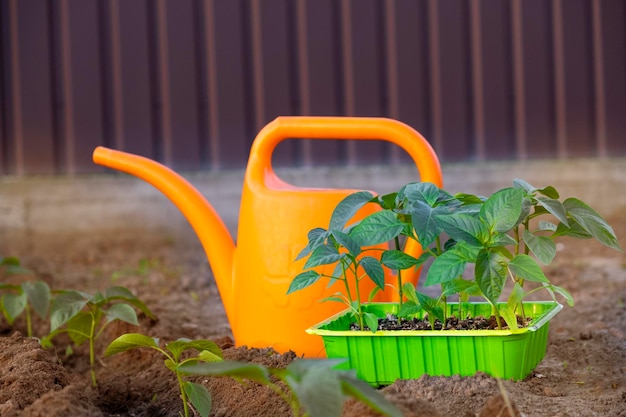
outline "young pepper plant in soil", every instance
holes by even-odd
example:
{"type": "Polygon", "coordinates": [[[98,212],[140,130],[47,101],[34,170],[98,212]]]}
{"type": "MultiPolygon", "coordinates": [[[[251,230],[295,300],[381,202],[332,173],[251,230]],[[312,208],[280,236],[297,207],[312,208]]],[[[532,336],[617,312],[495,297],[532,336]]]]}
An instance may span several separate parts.
{"type": "MultiPolygon", "coordinates": [[[[12,284],[0,283],[0,309],[5,317],[9,325],[12,326],[16,318],[25,313],[27,332],[28,337],[33,337],[32,316],[32,311],[45,320],[47,317],[51,296],[50,289],[47,283],[40,281],[28,281],[18,284],[12,284]]],[[[15,275],[28,275],[33,273],[31,271],[22,267],[19,259],[15,257],[0,258],[0,277],[15,275]]]]}
{"type": "MultiPolygon", "coordinates": [[[[491,305],[497,327],[501,329],[502,319],[512,330],[518,327],[517,315],[521,315],[521,324],[525,322],[522,302],[529,294],[542,289],[547,290],[553,299],[560,293],[571,306],[574,300],[566,290],[552,284],[543,272],[539,263],[549,265],[556,254],[555,239],[562,237],[594,238],[606,246],[620,250],[614,231],[598,213],[580,199],[568,198],[561,202],[557,190],[551,186],[537,188],[518,178],[512,186],[499,190],[488,198],[464,193],[453,195],[430,183],[408,183],[397,192],[380,197],[361,191],[347,197],[336,206],[328,230],[318,228],[310,231],[308,244],[297,259],[308,256],[303,272],[295,276],[287,293],[308,287],[324,276],[334,280],[348,281],[347,271],[353,272],[357,281],[367,275],[377,284],[377,289],[383,289],[383,267],[398,271],[398,298],[407,297],[407,302],[400,304],[399,316],[408,317],[424,309],[433,330],[437,319],[442,322],[442,329],[446,329],[448,296],[459,295],[459,308],[472,296],[482,297],[491,305]],[[436,299],[421,293],[410,283],[402,284],[400,273],[403,269],[420,266],[433,257],[424,286],[441,284],[441,294],[436,299]],[[366,203],[375,203],[381,206],[381,210],[348,227],[343,226],[366,203]],[[400,239],[415,239],[425,251],[418,259],[401,251],[400,239]],[[333,275],[327,276],[311,268],[337,263],[333,275]],[[505,304],[498,302],[508,281],[512,282],[512,290],[505,304]],[[379,249],[371,246],[391,241],[391,249],[379,249]],[[364,252],[381,250],[377,257],[360,257],[364,252]],[[474,267],[473,279],[463,276],[470,265],[474,267]],[[538,286],[527,292],[523,285],[530,281],[538,286]],[[360,276],[356,275],[360,264],[365,272],[360,276]]],[[[355,314],[360,329],[364,329],[362,315],[370,329],[377,330],[377,319],[362,311],[360,301],[354,301],[346,285],[346,293],[330,298],[348,301],[355,314]]]]}
{"type": "Polygon", "coordinates": [[[562,237],[593,238],[607,246],[620,250],[614,231],[598,213],[580,199],[568,198],[561,202],[557,190],[552,186],[537,188],[517,178],[512,186],[499,190],[487,198],[469,194],[451,195],[431,184],[419,183],[410,185],[402,196],[411,219],[416,238],[429,255],[435,258],[428,272],[424,286],[441,284],[441,296],[435,300],[409,289],[410,299],[402,313],[411,312],[411,307],[421,307],[445,323],[447,295],[458,294],[462,304],[471,295],[483,297],[491,304],[498,328],[502,327],[500,316],[512,330],[518,327],[518,314],[522,324],[526,322],[521,302],[530,294],[540,290],[547,290],[554,300],[556,293],[564,297],[568,304],[573,305],[572,296],[563,288],[553,285],[543,272],[540,264],[549,265],[556,255],[556,239],[562,237]],[[498,302],[508,281],[513,285],[505,304],[498,302]],[[467,280],[462,277],[471,264],[474,268],[474,278],[467,280]],[[524,287],[528,281],[536,283],[536,287],[528,292],[524,287]],[[444,234],[450,238],[441,246],[441,238],[444,234]]]}
{"type": "Polygon", "coordinates": [[[182,369],[187,365],[192,366],[201,363],[222,361],[223,357],[221,349],[212,341],[200,339],[198,340],[180,339],[166,344],[164,349],[159,346],[159,339],[136,333],[132,333],[123,335],[112,341],[105,351],[105,357],[137,348],[148,348],[158,351],[165,357],[164,364],[169,370],[175,373],[178,382],[183,408],[184,417],[190,417],[189,401],[201,417],[208,417],[212,407],[211,395],[203,385],[184,380],[185,376],[189,374],[182,369]],[[183,354],[192,349],[199,353],[195,356],[188,356],[183,358],[183,354]]]}
{"type": "Polygon", "coordinates": [[[344,360],[299,359],[294,361],[284,369],[269,368],[262,365],[232,361],[225,361],[217,363],[186,363],[179,366],[179,370],[191,375],[196,375],[230,377],[240,380],[250,380],[267,386],[279,395],[282,399],[288,403],[295,417],[303,416],[314,417],[341,417],[344,402],[349,396],[362,402],[383,415],[391,417],[402,417],[401,412],[381,394],[368,384],[358,379],[352,371],[343,371],[332,369],[344,360]],[[284,384],[277,384],[279,380],[284,384]]]}
{"type": "MultiPolygon", "coordinates": [[[[366,326],[376,328],[377,316],[363,311],[361,301],[358,295],[360,281],[369,277],[376,286],[369,298],[373,297],[377,291],[385,289],[383,264],[392,269],[405,269],[417,264],[417,260],[399,250],[384,251],[378,246],[393,240],[399,248],[399,236],[408,232],[407,225],[398,218],[402,215],[393,209],[384,210],[373,213],[354,225],[345,225],[365,204],[378,201],[370,192],[362,191],[348,196],[339,203],[332,213],[328,229],[316,228],[308,232],[308,243],[295,260],[309,256],[304,266],[305,271],[296,276],[288,289],[287,294],[308,287],[323,277],[331,279],[329,285],[337,281],[343,281],[345,293],[340,292],[322,301],[337,301],[346,304],[354,313],[361,330],[366,326]],[[335,265],[334,271],[328,275],[313,269],[325,265],[335,265]],[[353,282],[356,294],[352,294],[349,283],[353,282]],[[379,254],[371,257],[370,254],[379,254]]],[[[402,292],[401,277],[398,273],[399,281],[398,290],[402,292]]]]}
{"type": "Polygon", "coordinates": [[[149,317],[154,319],[154,316],[144,303],[132,294],[128,289],[118,286],[107,288],[104,292],[98,291],[93,295],[82,292],[70,290],[59,291],[52,303],[50,311],[50,333],[40,341],[43,347],[52,347],[52,339],[62,333],[67,333],[74,344],[79,346],[88,340],[92,385],[97,386],[95,370],[95,342],[109,324],[117,320],[137,326],[139,325],[134,307],[138,309],[149,317]]]}

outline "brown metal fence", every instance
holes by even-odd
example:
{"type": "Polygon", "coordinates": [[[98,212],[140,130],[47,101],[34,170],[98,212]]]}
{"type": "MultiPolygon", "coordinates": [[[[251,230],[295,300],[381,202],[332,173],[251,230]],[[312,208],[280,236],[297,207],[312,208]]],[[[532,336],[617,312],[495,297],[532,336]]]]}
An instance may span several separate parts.
{"type": "MultiPolygon", "coordinates": [[[[430,140],[442,161],[626,156],[626,3],[622,0],[27,0],[0,0],[0,174],[36,174],[98,172],[89,159],[94,147],[101,144],[155,158],[177,169],[219,169],[244,166],[252,140],[259,128],[278,115],[357,115],[394,117],[411,125],[430,140]]],[[[383,143],[287,141],[278,147],[274,161],[281,165],[391,163],[403,160],[402,152],[383,143]]]]}

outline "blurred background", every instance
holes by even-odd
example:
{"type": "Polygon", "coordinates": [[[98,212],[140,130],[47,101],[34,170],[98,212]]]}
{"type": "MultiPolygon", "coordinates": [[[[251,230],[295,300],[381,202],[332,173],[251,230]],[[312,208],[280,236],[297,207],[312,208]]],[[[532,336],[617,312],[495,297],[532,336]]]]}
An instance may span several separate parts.
{"type": "MultiPolygon", "coordinates": [[[[626,205],[626,1],[617,0],[0,0],[0,235],[9,236],[105,229],[165,230],[170,233],[193,237],[183,216],[155,189],[129,175],[100,175],[108,171],[92,163],[91,152],[99,144],[155,159],[184,174],[215,206],[233,232],[236,228],[243,171],[254,136],[265,124],[280,115],[335,115],[391,117],[409,124],[429,140],[441,161],[447,190],[488,194],[519,176],[537,186],[554,185],[566,195],[574,194],[610,216],[626,205]]],[[[403,150],[383,142],[288,140],[280,144],[273,155],[275,166],[287,170],[282,177],[298,185],[354,187],[386,192],[418,177],[403,150]]]]}
{"type": "MultiPolygon", "coordinates": [[[[616,157],[626,155],[626,2],[620,0],[69,0],[1,0],[0,9],[0,174],[19,175],[103,172],[90,161],[94,146],[104,145],[154,158],[176,169],[191,171],[244,168],[254,136],[267,122],[280,115],[336,115],[393,117],[411,125],[429,140],[443,163],[476,161],[616,157]]],[[[389,164],[408,161],[403,152],[388,144],[315,141],[288,141],[280,145],[274,157],[276,165],[285,166],[389,164]]]]}

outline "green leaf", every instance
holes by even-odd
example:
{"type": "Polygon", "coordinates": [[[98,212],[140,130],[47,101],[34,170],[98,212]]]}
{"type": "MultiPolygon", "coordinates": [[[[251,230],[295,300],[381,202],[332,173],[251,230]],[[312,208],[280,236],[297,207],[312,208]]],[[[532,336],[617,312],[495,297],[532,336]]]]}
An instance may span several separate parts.
{"type": "Polygon", "coordinates": [[[557,190],[552,186],[546,186],[546,187],[539,189],[535,190],[538,192],[552,199],[559,199],[559,194],[557,190]]]}
{"type": "Polygon", "coordinates": [[[393,209],[397,208],[397,203],[396,205],[398,193],[397,192],[393,192],[393,193],[386,194],[377,198],[373,199],[384,209],[393,209]]]}
{"type": "Polygon", "coordinates": [[[603,218],[598,213],[585,203],[575,198],[568,198],[563,203],[568,215],[572,217],[582,228],[603,244],[614,249],[622,250],[618,243],[617,238],[613,230],[603,218]]]}
{"type": "Polygon", "coordinates": [[[436,215],[437,220],[443,229],[450,237],[456,241],[463,241],[468,243],[473,246],[482,246],[482,242],[487,240],[488,233],[483,223],[474,215],[466,213],[456,213],[452,215],[436,215]]]}
{"type": "Polygon", "coordinates": [[[350,231],[350,236],[358,242],[362,246],[372,246],[387,242],[400,235],[404,228],[404,223],[399,220],[393,212],[387,211],[379,211],[366,217],[350,231]]]}
{"type": "Polygon", "coordinates": [[[373,197],[372,193],[365,191],[360,191],[347,196],[342,200],[341,200],[335,208],[331,216],[329,227],[329,231],[342,230],[347,222],[355,215],[357,211],[370,201],[373,197]]]}
{"type": "Polygon", "coordinates": [[[507,269],[506,265],[507,259],[498,253],[482,250],[478,255],[476,265],[475,274],[476,282],[486,298],[493,304],[496,303],[503,289],[506,279],[507,269]]]}
{"type": "Polygon", "coordinates": [[[417,297],[422,308],[427,311],[429,315],[433,316],[443,322],[445,318],[443,310],[439,304],[438,300],[434,299],[423,293],[417,291],[417,297]]]}
{"type": "Polygon", "coordinates": [[[544,236],[538,236],[533,234],[526,229],[523,234],[523,240],[533,254],[545,265],[550,265],[556,254],[556,245],[551,238],[544,236]]]}
{"type": "Polygon", "coordinates": [[[570,220],[569,227],[561,223],[558,225],[553,237],[566,236],[575,238],[580,239],[589,239],[593,237],[592,235],[585,230],[574,220],[570,220]]]}
{"type": "Polygon", "coordinates": [[[88,301],[87,295],[76,291],[65,291],[58,295],[53,301],[50,314],[50,331],[53,331],[64,324],[81,311],[88,301]]]}
{"type": "Polygon", "coordinates": [[[144,347],[145,348],[149,348],[158,349],[159,340],[139,333],[129,333],[121,336],[112,341],[106,349],[105,356],[109,356],[126,351],[131,349],[144,347]]]}
{"type": "Polygon", "coordinates": [[[297,382],[288,380],[290,386],[299,402],[307,412],[310,417],[340,417],[342,412],[344,397],[338,375],[335,371],[324,367],[317,367],[311,369],[303,375],[301,381],[297,382]]]}
{"type": "Polygon", "coordinates": [[[512,259],[509,263],[508,266],[513,275],[529,281],[540,282],[549,282],[548,278],[546,277],[541,268],[534,259],[527,255],[523,254],[519,254],[512,259]]]}
{"type": "Polygon", "coordinates": [[[308,243],[306,247],[299,253],[295,260],[297,261],[303,258],[308,255],[312,251],[324,243],[329,234],[325,229],[321,228],[314,228],[308,232],[308,243]]]}
{"type": "Polygon", "coordinates": [[[129,301],[137,299],[135,295],[131,291],[124,287],[118,286],[114,286],[106,289],[103,295],[106,301],[118,299],[129,301]]]}
{"type": "Polygon", "coordinates": [[[134,306],[151,318],[155,318],[155,317],[145,304],[141,301],[134,295],[127,288],[119,286],[115,286],[107,289],[103,295],[106,302],[110,302],[114,300],[121,300],[125,301],[134,306]]]}
{"type": "Polygon", "coordinates": [[[343,393],[367,405],[374,410],[388,417],[402,417],[402,414],[399,409],[377,390],[373,388],[368,384],[360,380],[351,373],[347,372],[339,372],[339,378],[341,382],[341,388],[343,393]]]}
{"type": "Polygon", "coordinates": [[[374,334],[378,329],[378,318],[375,314],[367,312],[363,313],[363,315],[365,322],[365,323],[370,329],[374,334]]]}
{"type": "Polygon", "coordinates": [[[28,299],[35,312],[42,318],[46,318],[50,304],[50,289],[47,283],[40,281],[35,281],[33,282],[26,282],[22,283],[22,287],[27,296],[28,299]]]}
{"type": "Polygon", "coordinates": [[[313,369],[318,368],[323,368],[330,369],[342,363],[346,362],[346,359],[342,358],[338,359],[320,359],[315,358],[311,359],[296,359],[289,364],[286,368],[287,373],[292,379],[292,380],[297,382],[301,381],[304,376],[313,369]]]}
{"type": "Polygon", "coordinates": [[[418,300],[415,286],[411,283],[409,282],[405,282],[402,287],[403,293],[403,294],[407,299],[408,300],[414,302],[415,304],[419,304],[419,300],[418,300]]]}
{"type": "Polygon", "coordinates": [[[201,417],[208,417],[210,413],[212,406],[212,401],[211,396],[208,390],[203,385],[186,381],[183,384],[183,388],[185,393],[193,406],[201,417]]]}
{"type": "Polygon", "coordinates": [[[491,195],[485,202],[480,212],[480,217],[484,219],[490,230],[501,232],[505,232],[511,229],[518,224],[522,210],[524,194],[523,190],[516,188],[505,188],[491,195]]]}
{"type": "Polygon", "coordinates": [[[417,265],[419,260],[399,250],[389,250],[384,252],[381,258],[381,263],[388,268],[394,270],[401,270],[410,268],[417,265]]]}
{"type": "Polygon", "coordinates": [[[6,257],[4,258],[0,258],[0,266],[4,269],[7,274],[12,275],[26,275],[31,274],[33,272],[21,266],[19,258],[15,257],[6,257]]]}
{"type": "Polygon", "coordinates": [[[442,206],[438,206],[434,208],[424,202],[418,201],[413,204],[410,211],[412,225],[418,238],[419,243],[424,247],[430,246],[443,230],[437,219],[437,215],[444,215],[448,213],[448,209],[442,206]]]}
{"type": "Polygon", "coordinates": [[[569,224],[568,221],[566,211],[564,205],[559,200],[538,196],[537,200],[541,206],[543,206],[546,210],[557,218],[561,222],[567,226],[569,224]]]}
{"type": "Polygon", "coordinates": [[[400,317],[404,317],[411,316],[421,311],[422,309],[420,305],[413,301],[405,301],[398,312],[398,316],[400,317]]]}
{"type": "Polygon", "coordinates": [[[514,308],[508,305],[498,306],[498,311],[507,324],[510,330],[514,331],[518,329],[517,319],[514,308]]]}
{"type": "Polygon", "coordinates": [[[360,261],[360,265],[362,266],[366,273],[369,277],[376,285],[382,289],[384,289],[385,282],[384,271],[379,260],[375,258],[371,257],[363,257],[360,261]]]}
{"type": "Polygon", "coordinates": [[[127,323],[137,326],[139,325],[136,313],[134,309],[129,305],[121,303],[117,303],[112,305],[109,309],[105,311],[107,322],[111,322],[115,320],[120,320],[127,323]]]}
{"type": "MultiPolygon", "coordinates": [[[[486,198],[471,194],[465,193],[458,193],[454,195],[454,199],[460,202],[465,206],[471,206],[482,207],[486,198]]],[[[478,211],[480,210],[478,207],[478,211]]]]}
{"type": "Polygon", "coordinates": [[[427,182],[413,182],[415,183],[410,183],[404,186],[401,194],[411,203],[424,203],[432,207],[437,203],[440,193],[440,189],[434,184],[427,182]]]}
{"type": "MultiPolygon", "coordinates": [[[[164,360],[164,365],[171,371],[175,373],[177,373],[179,364],[176,362],[168,358],[164,360]]],[[[185,373],[180,373],[183,374],[185,373]]]]}
{"type": "Polygon", "coordinates": [[[424,286],[428,286],[438,284],[459,278],[463,273],[466,267],[467,263],[474,261],[478,253],[478,249],[469,245],[464,242],[460,242],[448,250],[441,255],[435,258],[429,269],[424,286]]]}
{"type": "Polygon", "coordinates": [[[555,232],[557,229],[557,225],[551,222],[547,221],[539,221],[538,224],[537,230],[540,231],[546,231],[555,232]]]}
{"type": "Polygon", "coordinates": [[[462,279],[456,279],[442,283],[442,296],[448,296],[459,293],[466,292],[476,285],[475,281],[470,281],[462,279]]]}
{"type": "Polygon", "coordinates": [[[569,306],[572,307],[574,306],[574,299],[573,297],[566,289],[559,286],[553,285],[545,286],[554,292],[561,295],[566,301],[569,306]]]}
{"type": "Polygon", "coordinates": [[[91,335],[92,325],[98,324],[93,322],[93,318],[91,314],[85,311],[81,311],[71,318],[66,324],[66,328],[65,330],[75,345],[79,346],[83,343],[89,339],[90,333],[91,335]]]}
{"type": "Polygon", "coordinates": [[[220,348],[213,342],[205,339],[191,340],[185,338],[181,338],[177,340],[172,342],[171,342],[166,345],[167,350],[171,352],[175,358],[179,358],[182,352],[190,349],[194,349],[200,352],[206,351],[211,353],[219,358],[223,358],[222,352],[220,348]]]}
{"type": "Polygon", "coordinates": [[[24,293],[16,294],[8,293],[3,295],[1,299],[2,309],[9,325],[12,325],[14,321],[24,310],[26,306],[27,302],[27,295],[24,293]]]}
{"type": "Polygon", "coordinates": [[[217,355],[217,354],[208,350],[202,350],[198,355],[198,359],[205,362],[218,362],[223,360],[222,354],[217,355]]]}
{"type": "Polygon", "coordinates": [[[304,266],[304,269],[308,269],[314,267],[323,265],[332,264],[338,261],[342,256],[333,245],[326,245],[320,246],[313,251],[304,266]]]}
{"type": "Polygon", "coordinates": [[[512,291],[507,300],[507,304],[509,308],[513,311],[515,311],[515,309],[522,301],[525,297],[527,295],[520,284],[516,282],[513,287],[512,291]]]}
{"type": "Polygon", "coordinates": [[[491,236],[487,246],[490,247],[505,246],[509,246],[516,245],[517,241],[509,235],[504,233],[495,232],[491,236]]]}
{"type": "Polygon", "coordinates": [[[246,363],[231,361],[221,361],[223,362],[181,364],[178,368],[178,371],[190,375],[221,376],[225,376],[237,378],[247,379],[265,384],[270,382],[268,370],[263,366],[250,363],[246,363]]]}
{"type": "Polygon", "coordinates": [[[321,276],[318,272],[310,270],[301,273],[296,276],[291,283],[288,289],[286,294],[290,294],[294,292],[305,288],[313,284],[318,281],[321,276]]]}
{"type": "Polygon", "coordinates": [[[523,189],[525,191],[529,194],[533,194],[536,189],[535,187],[529,184],[529,183],[522,179],[517,178],[513,180],[513,186],[519,188],[523,189]]]}
{"type": "Polygon", "coordinates": [[[334,231],[330,233],[336,241],[343,247],[347,249],[350,254],[354,257],[358,256],[361,252],[361,249],[357,241],[347,234],[339,231],[334,231]]]}

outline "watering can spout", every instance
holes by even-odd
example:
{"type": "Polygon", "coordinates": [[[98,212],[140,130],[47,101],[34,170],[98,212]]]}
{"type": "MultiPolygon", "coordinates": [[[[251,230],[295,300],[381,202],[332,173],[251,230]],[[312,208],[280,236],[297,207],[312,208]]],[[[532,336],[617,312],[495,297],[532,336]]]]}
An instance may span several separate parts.
{"type": "Polygon", "coordinates": [[[233,289],[233,263],[235,247],[234,242],[227,228],[211,204],[185,179],[164,165],[144,157],[102,147],[97,147],[93,153],[93,161],[97,164],[133,175],[146,181],[166,195],[183,214],[189,222],[197,235],[205,251],[216,281],[224,306],[229,321],[233,315],[232,311],[233,289]]]}

